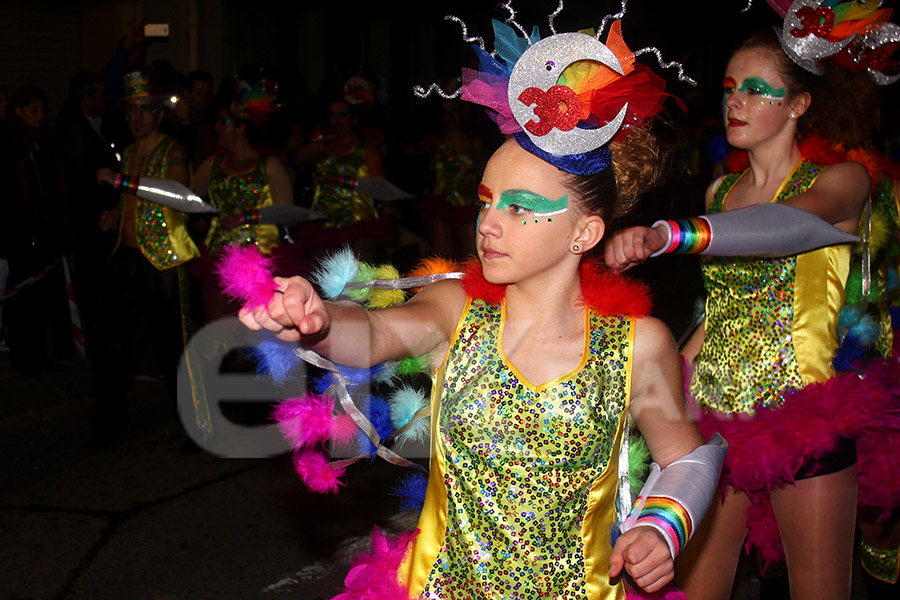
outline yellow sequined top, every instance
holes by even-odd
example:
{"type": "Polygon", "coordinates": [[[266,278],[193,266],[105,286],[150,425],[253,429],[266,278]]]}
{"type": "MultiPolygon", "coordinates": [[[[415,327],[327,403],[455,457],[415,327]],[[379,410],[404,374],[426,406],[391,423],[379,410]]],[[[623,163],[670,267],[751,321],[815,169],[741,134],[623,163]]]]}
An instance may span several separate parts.
{"type": "Polygon", "coordinates": [[[225,156],[218,156],[213,159],[208,191],[210,203],[220,211],[213,217],[205,241],[210,253],[215,253],[228,246],[241,246],[255,244],[261,252],[268,254],[279,242],[278,228],[274,225],[258,225],[246,224],[230,229],[219,228],[221,219],[228,216],[274,205],[270,189],[267,162],[269,157],[260,154],[257,162],[252,169],[243,173],[230,173],[221,166],[225,156]]]}
{"type": "MultiPolygon", "coordinates": [[[[177,266],[197,257],[200,253],[187,231],[187,215],[181,211],[136,197],[136,207],[133,217],[137,244],[143,255],[158,269],[162,270],[177,266]]],[[[168,171],[167,154],[176,142],[175,138],[163,134],[157,142],[138,170],[132,164],[135,148],[133,144],[125,150],[122,161],[124,173],[157,179],[166,179],[168,171]]],[[[126,226],[124,220],[130,217],[129,211],[123,209],[119,231],[119,244],[126,226]]],[[[123,206],[126,201],[124,191],[121,196],[123,206]]]]}
{"type": "Polygon", "coordinates": [[[415,545],[400,574],[413,597],[505,600],[509,598],[624,599],[622,583],[608,580],[611,526],[616,521],[617,471],[630,394],[634,318],[619,316],[602,316],[586,308],[583,361],[569,374],[538,386],[527,380],[505,356],[502,346],[506,303],[491,306],[482,300],[469,299],[433,388],[432,419],[432,454],[428,487],[415,545]]]}
{"type": "MultiPolygon", "coordinates": [[[[837,325],[849,269],[850,246],[845,244],[779,258],[700,256],[707,295],[705,337],[695,365],[689,392],[701,406],[726,413],[752,412],[755,408],[781,404],[781,391],[801,388],[808,383],[824,381],[832,375],[831,359],[837,346],[837,325]]],[[[772,202],[779,202],[807,190],[824,168],[802,159],[782,184],[772,202]]],[[[721,212],[726,196],[745,173],[724,176],[716,188],[709,209],[710,213],[721,212]]]]}
{"type": "Polygon", "coordinates": [[[365,161],[365,149],[366,141],[364,137],[352,151],[344,155],[334,156],[325,152],[320,143],[317,149],[313,179],[315,190],[311,209],[325,216],[324,226],[332,228],[345,227],[360,221],[379,217],[373,199],[369,196],[360,193],[351,186],[343,185],[337,178],[369,177],[369,171],[365,161]]]}

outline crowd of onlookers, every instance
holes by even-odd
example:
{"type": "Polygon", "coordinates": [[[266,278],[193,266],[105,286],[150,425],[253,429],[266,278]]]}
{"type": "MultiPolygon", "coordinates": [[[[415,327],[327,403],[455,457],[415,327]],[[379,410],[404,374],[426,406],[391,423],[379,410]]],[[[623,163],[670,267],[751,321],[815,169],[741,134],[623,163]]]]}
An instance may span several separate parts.
{"type": "MultiPolygon", "coordinates": [[[[261,89],[276,90],[261,113],[244,122],[247,136],[261,155],[276,157],[290,179],[290,203],[319,212],[320,220],[279,225],[279,260],[285,274],[304,270],[329,252],[349,245],[363,261],[393,263],[403,273],[427,254],[460,260],[474,253],[475,191],[487,156],[503,140],[485,113],[469,103],[434,96],[426,100],[398,99],[414,109],[390,112],[385,82],[365,69],[333,74],[320,84],[317,93],[309,94],[302,73],[282,73],[258,64],[237,66],[233,75],[218,81],[204,68],[183,72],[164,61],[149,62],[140,26],[125,35],[103,68],[81,70],[72,76],[66,101],[54,107],[40,86],[29,84],[8,91],[0,86],[0,111],[5,116],[0,132],[0,169],[5,191],[0,197],[4,217],[0,239],[0,301],[2,343],[8,347],[11,369],[27,376],[60,369],[79,352],[98,364],[97,351],[106,339],[98,327],[108,320],[110,259],[123,234],[121,213],[123,192],[99,180],[98,171],[122,172],[125,152],[136,141],[126,98],[126,75],[139,70],[152,80],[153,95],[163,113],[157,129],[178,141],[186,156],[191,186],[201,165],[210,157],[227,155],[234,139],[221,139],[235,115],[235,99],[251,97],[261,89]],[[405,199],[388,201],[369,196],[346,182],[364,178],[386,179],[408,194],[405,199]]],[[[672,126],[669,140],[677,165],[662,208],[650,198],[641,218],[651,218],[671,208],[673,184],[689,201],[699,203],[702,187],[720,158],[710,140],[718,129],[716,118],[698,128],[696,119],[672,126]]],[[[202,256],[187,264],[193,286],[190,318],[199,326],[218,315],[205,315],[197,264],[210,256],[205,246],[212,218],[207,214],[190,214],[185,227],[202,256]]],[[[442,87],[451,91],[460,81],[451,80],[442,87]]]]}

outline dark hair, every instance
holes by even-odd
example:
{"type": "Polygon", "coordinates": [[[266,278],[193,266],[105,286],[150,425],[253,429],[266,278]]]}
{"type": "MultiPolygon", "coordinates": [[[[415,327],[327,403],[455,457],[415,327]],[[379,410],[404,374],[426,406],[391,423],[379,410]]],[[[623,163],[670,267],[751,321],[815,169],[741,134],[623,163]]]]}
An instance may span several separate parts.
{"type": "Polygon", "coordinates": [[[660,183],[663,175],[663,167],[659,145],[655,135],[646,127],[637,127],[631,129],[622,141],[609,143],[612,154],[612,167],[593,175],[582,175],[568,174],[565,180],[567,186],[578,194],[581,200],[579,209],[588,214],[594,214],[603,217],[608,226],[617,219],[627,214],[636,204],[643,193],[660,183]]]}
{"type": "Polygon", "coordinates": [[[43,101],[46,105],[47,101],[47,95],[42,89],[32,84],[25,84],[14,91],[9,99],[9,103],[12,107],[21,109],[31,104],[36,101],[43,101]]]}
{"type": "Polygon", "coordinates": [[[212,76],[208,71],[201,69],[196,69],[187,74],[184,80],[184,88],[190,90],[194,82],[200,82],[204,81],[209,83],[212,88],[214,85],[214,81],[212,76]]]}
{"type": "Polygon", "coordinates": [[[84,69],[77,72],[70,80],[68,91],[68,99],[79,103],[83,98],[93,98],[97,92],[98,86],[105,83],[105,78],[98,72],[84,69]]]}

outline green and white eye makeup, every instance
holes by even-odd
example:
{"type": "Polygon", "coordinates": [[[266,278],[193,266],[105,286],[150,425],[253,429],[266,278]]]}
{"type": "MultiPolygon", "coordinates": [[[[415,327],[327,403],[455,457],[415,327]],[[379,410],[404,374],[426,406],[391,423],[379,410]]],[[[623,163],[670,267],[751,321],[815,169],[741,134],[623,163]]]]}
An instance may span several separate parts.
{"type": "MultiPolygon", "coordinates": [[[[552,217],[564,213],[568,210],[568,196],[564,195],[557,200],[553,200],[525,189],[511,189],[503,192],[496,206],[498,210],[513,208],[516,214],[527,212],[532,213],[535,223],[539,223],[541,218],[547,218],[547,222],[552,222],[552,217]]],[[[526,224],[527,218],[521,223],[526,224]]]]}

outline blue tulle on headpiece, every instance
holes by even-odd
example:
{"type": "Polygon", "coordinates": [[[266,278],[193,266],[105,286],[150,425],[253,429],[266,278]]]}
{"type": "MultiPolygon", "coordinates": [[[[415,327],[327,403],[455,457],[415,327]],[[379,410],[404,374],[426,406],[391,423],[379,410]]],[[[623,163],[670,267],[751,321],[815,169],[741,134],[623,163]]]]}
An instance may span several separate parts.
{"type": "Polygon", "coordinates": [[[612,155],[610,150],[606,145],[586,153],[569,155],[556,155],[543,151],[534,144],[525,132],[517,132],[514,137],[522,148],[564,171],[579,175],[592,175],[600,172],[608,168],[612,160],[612,155]]]}
{"type": "Polygon", "coordinates": [[[494,47],[498,55],[506,64],[511,69],[531,44],[535,43],[541,39],[538,27],[533,28],[530,40],[520,37],[516,30],[503,22],[493,19],[492,22],[495,39],[494,47]]]}

